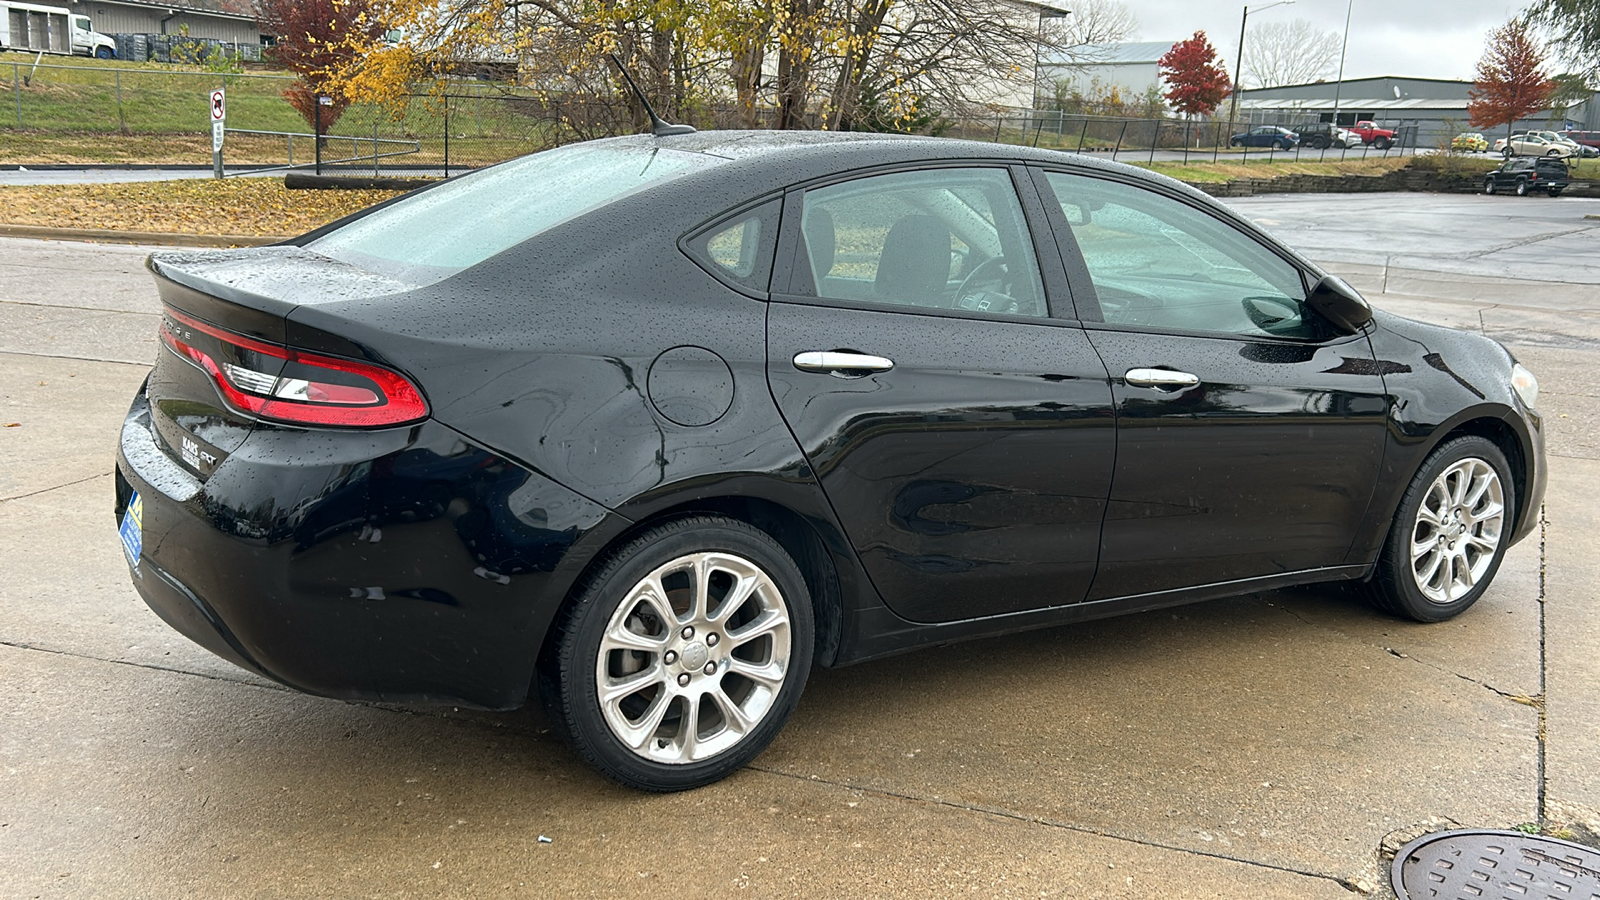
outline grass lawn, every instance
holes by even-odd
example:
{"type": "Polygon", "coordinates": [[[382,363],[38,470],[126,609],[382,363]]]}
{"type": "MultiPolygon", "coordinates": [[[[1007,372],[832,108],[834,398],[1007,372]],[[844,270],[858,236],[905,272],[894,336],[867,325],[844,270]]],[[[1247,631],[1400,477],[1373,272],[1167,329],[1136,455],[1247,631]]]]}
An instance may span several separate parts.
{"type": "Polygon", "coordinates": [[[7,224],[191,234],[214,234],[285,237],[299,234],[396,195],[396,191],[286,191],[280,178],[244,178],[137,183],[33,186],[0,186],[0,222],[7,224]]]}
{"type": "Polygon", "coordinates": [[[1273,178],[1287,175],[1302,174],[1376,176],[1405,167],[1412,159],[1397,157],[1373,157],[1368,159],[1332,160],[1321,162],[1309,159],[1301,162],[1278,160],[1238,160],[1184,164],[1180,162],[1133,163],[1138,166],[1181,180],[1191,182],[1222,183],[1241,178],[1273,178]]]}

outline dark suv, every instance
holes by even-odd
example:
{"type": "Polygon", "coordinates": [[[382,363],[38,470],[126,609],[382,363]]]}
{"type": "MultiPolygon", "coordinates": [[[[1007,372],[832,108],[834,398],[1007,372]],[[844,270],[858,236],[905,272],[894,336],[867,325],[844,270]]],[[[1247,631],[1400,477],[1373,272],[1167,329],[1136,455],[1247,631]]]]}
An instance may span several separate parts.
{"type": "Polygon", "coordinates": [[[1551,198],[1558,195],[1568,186],[1568,170],[1565,162],[1559,158],[1541,157],[1513,157],[1485,176],[1484,189],[1485,194],[1493,194],[1502,189],[1513,190],[1519,197],[1534,191],[1545,191],[1551,198]]]}

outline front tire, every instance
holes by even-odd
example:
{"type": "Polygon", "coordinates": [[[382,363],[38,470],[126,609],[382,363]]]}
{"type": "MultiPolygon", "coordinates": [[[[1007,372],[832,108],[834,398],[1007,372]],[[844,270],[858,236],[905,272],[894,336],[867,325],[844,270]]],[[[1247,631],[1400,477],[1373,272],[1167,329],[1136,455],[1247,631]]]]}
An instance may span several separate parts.
{"type": "Polygon", "coordinates": [[[99,59],[105,60],[113,58],[112,51],[108,48],[103,46],[96,49],[95,56],[99,59]]]}
{"type": "Polygon", "coordinates": [[[1496,182],[1492,177],[1485,179],[1484,185],[1484,193],[1488,195],[1492,195],[1496,193],[1496,182]]]}
{"type": "Polygon", "coordinates": [[[741,521],[698,515],[657,525],[613,552],[558,620],[553,658],[541,669],[540,687],[550,718],[577,753],[610,779],[641,790],[662,792],[691,789],[720,780],[750,762],[771,742],[795,708],[809,673],[813,646],[813,615],[805,580],[789,555],[769,535],[741,521]]]}
{"type": "Polygon", "coordinates": [[[1372,143],[1375,148],[1381,151],[1385,151],[1391,147],[1393,143],[1388,139],[1380,138],[1372,143]]]}
{"type": "Polygon", "coordinates": [[[1478,436],[1464,436],[1450,440],[1435,450],[1416,473],[1400,504],[1372,583],[1374,603],[1391,613],[1420,622],[1439,622],[1453,617],[1468,609],[1487,589],[1503,558],[1517,509],[1509,463],[1495,443],[1478,436]]]}

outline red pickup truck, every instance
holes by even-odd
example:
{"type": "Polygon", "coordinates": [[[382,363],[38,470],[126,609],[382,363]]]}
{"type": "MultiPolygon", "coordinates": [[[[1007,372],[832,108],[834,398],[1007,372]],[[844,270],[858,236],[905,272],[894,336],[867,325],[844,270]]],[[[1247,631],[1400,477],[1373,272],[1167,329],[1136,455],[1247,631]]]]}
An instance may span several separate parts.
{"type": "Polygon", "coordinates": [[[1363,142],[1371,145],[1380,150],[1385,150],[1393,145],[1397,133],[1392,130],[1379,128],[1372,120],[1357,121],[1351,129],[1362,138],[1363,142]]]}

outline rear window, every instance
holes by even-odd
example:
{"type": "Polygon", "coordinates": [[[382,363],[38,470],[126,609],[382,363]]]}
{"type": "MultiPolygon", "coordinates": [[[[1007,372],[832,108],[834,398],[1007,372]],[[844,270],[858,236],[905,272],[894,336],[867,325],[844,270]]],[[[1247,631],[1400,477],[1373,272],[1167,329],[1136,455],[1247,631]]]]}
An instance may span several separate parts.
{"type": "Polygon", "coordinates": [[[434,283],[581,214],[650,185],[718,163],[721,158],[669,149],[576,143],[497,165],[421,192],[361,218],[305,245],[312,251],[352,265],[418,285],[434,283]]]}

